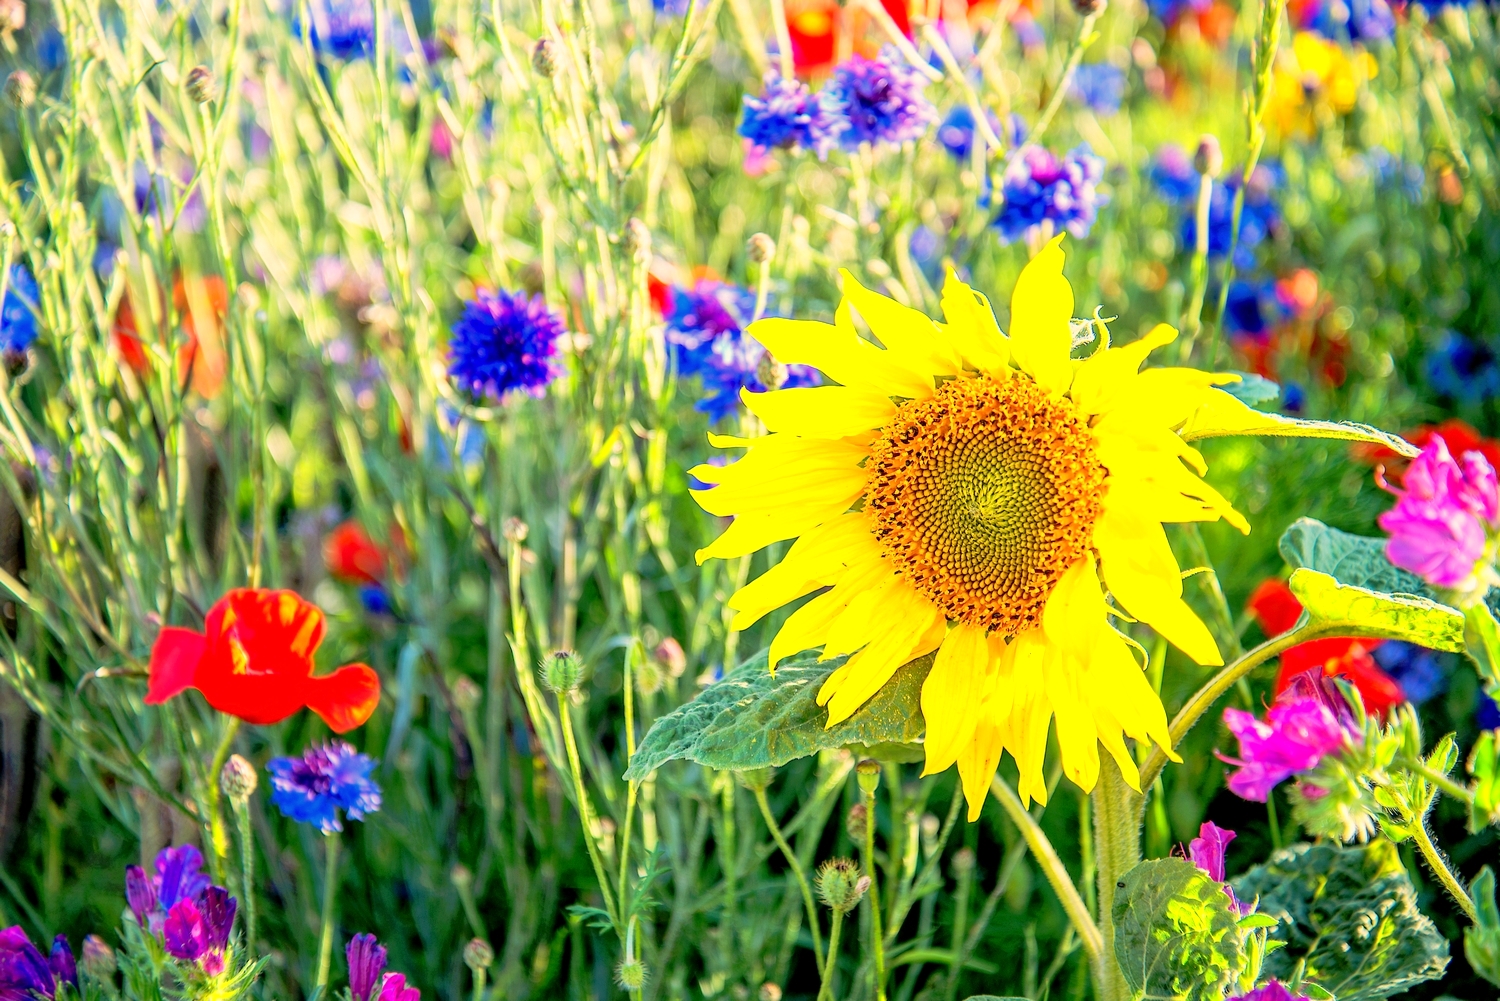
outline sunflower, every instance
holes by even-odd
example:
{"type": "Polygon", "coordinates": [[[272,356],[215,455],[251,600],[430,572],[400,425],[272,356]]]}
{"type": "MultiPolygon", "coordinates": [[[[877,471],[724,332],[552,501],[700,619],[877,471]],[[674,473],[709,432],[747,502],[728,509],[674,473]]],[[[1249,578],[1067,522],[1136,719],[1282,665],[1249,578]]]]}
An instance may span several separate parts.
{"type": "Polygon", "coordinates": [[[1183,368],[1141,368],[1150,352],[1174,340],[1177,332],[1164,324],[1124,347],[1111,346],[1103,323],[1099,347],[1085,360],[1072,360],[1074,301],[1058,236],[1024,268],[1013,291],[1009,337],[1001,332],[986,299],[949,273],[942,293],[943,324],[861,286],[846,272],[834,324],[776,318],[760,320],[747,331],[781,363],[813,365],[834,384],[743,395],[769,433],[751,438],[710,435],[711,445],[748,451],[729,465],[699,465],[691,474],[709,487],[694,492],[703,509],[734,521],[697,559],[742,557],[778,541],[796,539],[782,560],[731,597],[734,629],[744,629],[777,607],[820,591],[788,617],[770,645],[770,667],[796,652],[821,647],[821,659],[847,656],[817,694],[831,726],[849,717],[909,661],[936,652],[922,691],[927,775],[958,765],[972,820],[977,818],[1003,750],[1016,758],[1022,801],[1047,801],[1042,759],[1053,719],[1065,774],[1085,791],[1098,781],[1101,742],[1135,789],[1140,777],[1125,736],[1172,751],[1163,705],[1113,619],[1144,622],[1202,666],[1223,663],[1213,636],[1182,598],[1182,576],[1162,525],[1223,519],[1247,533],[1249,524],[1202,476],[1207,466],[1190,439],[1250,432],[1391,440],[1363,426],[1296,421],[1255,411],[1219,388],[1240,378],[1183,368]],[[860,336],[856,312],[878,343],[860,336]]]}

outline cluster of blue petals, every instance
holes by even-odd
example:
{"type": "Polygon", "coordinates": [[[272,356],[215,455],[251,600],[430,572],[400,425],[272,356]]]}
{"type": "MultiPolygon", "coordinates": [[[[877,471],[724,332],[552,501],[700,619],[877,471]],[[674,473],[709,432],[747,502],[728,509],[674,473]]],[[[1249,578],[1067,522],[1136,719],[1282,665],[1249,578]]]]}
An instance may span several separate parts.
{"type": "Polygon", "coordinates": [[[480,290],[473,301],[466,303],[462,314],[453,327],[449,347],[449,374],[461,388],[477,397],[487,396],[497,400],[516,390],[539,392],[561,371],[556,361],[557,341],[566,332],[562,319],[547,306],[541,296],[528,297],[524,292],[480,290]]]}
{"type": "Polygon", "coordinates": [[[1005,242],[1017,241],[1050,221],[1054,232],[1067,231],[1080,238],[1087,236],[1097,216],[1097,210],[1105,199],[1096,189],[1103,176],[1104,161],[1093,153],[1087,144],[1080,144],[1060,159],[1044,147],[1029,144],[1018,151],[1005,171],[1002,189],[1003,201],[992,224],[1005,242]]]}
{"type": "Polygon", "coordinates": [[[381,791],[370,775],[376,764],[373,759],[357,751],[347,742],[336,740],[325,745],[312,747],[299,757],[274,758],[266,765],[272,780],[271,800],[284,815],[295,821],[313,824],[325,833],[341,831],[343,826],[338,812],[343,809],[350,820],[360,820],[381,807],[381,791]]]}

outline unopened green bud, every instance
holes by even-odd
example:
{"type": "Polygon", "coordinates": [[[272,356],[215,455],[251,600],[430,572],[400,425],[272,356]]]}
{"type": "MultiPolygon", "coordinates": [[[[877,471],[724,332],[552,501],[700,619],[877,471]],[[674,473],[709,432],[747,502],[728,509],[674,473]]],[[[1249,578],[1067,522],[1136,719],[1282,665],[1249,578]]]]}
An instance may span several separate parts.
{"type": "Polygon", "coordinates": [[[470,940],[463,949],[463,958],[465,963],[473,973],[477,974],[488,969],[493,962],[494,956],[493,950],[489,943],[477,937],[470,940]]]}
{"type": "Polygon", "coordinates": [[[203,104],[210,102],[217,96],[217,83],[213,73],[207,66],[199,65],[194,67],[188,72],[185,82],[185,89],[190,98],[196,103],[203,104]]]}
{"type": "Polygon", "coordinates": [[[0,35],[11,35],[25,28],[27,18],[27,7],[24,0],[0,0],[0,35]]]}
{"type": "Polygon", "coordinates": [[[84,939],[78,966],[80,971],[87,977],[100,982],[111,983],[118,967],[115,951],[99,936],[91,934],[84,939]]]}
{"type": "Polygon", "coordinates": [[[482,700],[482,692],[477,684],[469,676],[464,675],[459,677],[452,687],[454,702],[460,712],[466,714],[475,710],[482,700]]]}
{"type": "Polygon", "coordinates": [[[816,885],[819,896],[825,905],[840,913],[847,913],[855,908],[869,887],[870,878],[861,874],[857,863],[847,858],[836,858],[823,863],[816,874],[816,885]]]}
{"type": "Polygon", "coordinates": [[[866,758],[857,765],[857,780],[860,788],[866,795],[873,794],[878,787],[880,780],[880,765],[876,760],[866,758]]]}
{"type": "Polygon", "coordinates": [[[509,542],[517,544],[523,543],[527,539],[529,532],[528,525],[521,519],[514,517],[509,517],[502,523],[502,536],[509,542]]]}
{"type": "Polygon", "coordinates": [[[774,259],[776,248],[774,240],[767,234],[763,232],[757,232],[748,239],[747,252],[751,261],[758,264],[767,263],[774,259]]]}
{"type": "Polygon", "coordinates": [[[556,68],[554,45],[549,38],[539,38],[533,46],[531,57],[532,68],[537,75],[547,79],[555,76],[556,68]]]}
{"type": "Polygon", "coordinates": [[[851,840],[857,845],[863,845],[867,832],[868,811],[864,803],[855,803],[848,811],[845,818],[845,828],[851,840]]]}
{"type": "Polygon", "coordinates": [[[471,886],[473,881],[472,871],[462,863],[457,863],[450,869],[450,882],[461,891],[465,890],[471,886]]]}
{"type": "Polygon", "coordinates": [[[37,84],[35,78],[27,70],[19,69],[10,74],[5,86],[6,97],[14,107],[19,109],[28,108],[34,104],[37,94],[37,84]]]}
{"type": "Polygon", "coordinates": [[[258,773],[252,764],[240,754],[232,754],[221,769],[219,780],[221,792],[233,803],[243,805],[258,788],[258,773]]]}
{"type": "Polygon", "coordinates": [[[616,969],[616,981],[621,988],[629,992],[639,991],[644,985],[647,977],[646,966],[638,959],[628,959],[620,962],[616,969]]]}
{"type": "Polygon", "coordinates": [[[570,693],[576,689],[582,681],[584,673],[584,666],[580,657],[572,651],[560,650],[550,654],[544,659],[542,672],[543,682],[549,690],[559,694],[570,693]]]}
{"type": "Polygon", "coordinates": [[[920,835],[924,853],[929,856],[935,854],[937,847],[937,840],[941,827],[941,823],[935,815],[927,813],[920,818],[919,825],[920,835]]]}
{"type": "Polygon", "coordinates": [[[758,363],[756,373],[757,379],[767,391],[773,391],[779,389],[786,381],[788,372],[786,366],[775,359],[769,352],[765,352],[758,363]]]}
{"type": "Polygon", "coordinates": [[[774,770],[771,766],[737,771],[735,775],[737,782],[745,788],[754,791],[763,791],[768,787],[774,775],[774,770]]]}
{"type": "Polygon", "coordinates": [[[966,846],[956,851],[952,860],[953,871],[958,878],[965,879],[973,872],[976,864],[976,856],[974,851],[966,846]]]}

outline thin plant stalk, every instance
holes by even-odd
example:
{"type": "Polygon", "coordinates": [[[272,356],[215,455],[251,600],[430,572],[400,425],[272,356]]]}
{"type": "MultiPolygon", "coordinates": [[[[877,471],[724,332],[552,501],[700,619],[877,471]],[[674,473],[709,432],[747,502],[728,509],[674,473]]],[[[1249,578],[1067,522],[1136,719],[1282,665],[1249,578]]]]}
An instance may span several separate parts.
{"type": "Polygon", "coordinates": [[[838,954],[838,949],[844,916],[844,912],[834,907],[831,925],[826,960],[821,969],[821,980],[817,1001],[833,1001],[833,980],[838,954]]]}
{"type": "Polygon", "coordinates": [[[772,811],[764,788],[754,788],[753,793],[763,818],[774,840],[781,851],[799,887],[806,912],[817,966],[822,970],[824,959],[821,935],[813,891],[805,870],[787,840],[772,811]]]}
{"type": "Polygon", "coordinates": [[[871,917],[871,935],[875,973],[876,1001],[886,1001],[886,979],[885,946],[882,928],[882,908],[875,862],[874,840],[875,824],[875,796],[873,791],[863,791],[866,812],[862,850],[865,874],[870,880],[867,901],[871,917]]]}
{"type": "Polygon", "coordinates": [[[338,881],[338,871],[341,841],[341,835],[337,832],[330,832],[325,835],[326,849],[326,863],[317,974],[315,983],[317,988],[326,990],[331,962],[338,881]]]}
{"type": "Polygon", "coordinates": [[[254,954],[256,946],[257,914],[254,875],[254,848],[248,802],[232,798],[231,807],[237,823],[241,865],[242,893],[245,909],[245,923],[246,945],[250,954],[254,954]]]}
{"type": "Polygon", "coordinates": [[[973,865],[965,865],[959,869],[957,874],[958,884],[955,900],[955,915],[950,948],[951,956],[944,994],[945,1001],[955,1001],[963,960],[963,945],[966,939],[969,914],[970,897],[973,883],[973,865]]]}

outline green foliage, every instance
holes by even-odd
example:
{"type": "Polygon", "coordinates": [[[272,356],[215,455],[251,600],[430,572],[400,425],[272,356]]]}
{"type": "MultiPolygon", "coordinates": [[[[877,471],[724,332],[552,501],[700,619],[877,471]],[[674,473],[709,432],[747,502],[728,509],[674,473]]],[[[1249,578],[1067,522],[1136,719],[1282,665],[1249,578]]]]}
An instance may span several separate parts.
{"type": "Polygon", "coordinates": [[[925,726],[920,710],[920,690],[933,661],[930,655],[903,666],[880,692],[845,721],[827,728],[827,711],[815,701],[819,689],[828,676],[844,662],[842,657],[819,663],[816,653],[804,653],[782,662],[772,675],[764,652],[737,667],[731,674],[705,688],[695,699],[658,719],[642,740],[624,777],[640,780],[670,760],[687,759],[714,769],[741,770],[782,765],[825,749],[858,745],[863,752],[873,749],[891,757],[911,759],[894,751],[919,739],[925,726]]]}
{"type": "Polygon", "coordinates": [[[1288,584],[1301,602],[1314,625],[1339,625],[1339,634],[1402,640],[1435,649],[1455,651],[1464,649],[1463,616],[1453,608],[1423,597],[1379,592],[1364,587],[1343,584],[1330,574],[1300,567],[1293,571],[1288,584]]]}
{"type": "Polygon", "coordinates": [[[1474,781],[1472,788],[1473,798],[1470,804],[1469,830],[1476,833],[1491,823],[1500,822],[1500,742],[1495,731],[1484,731],[1477,739],[1469,755],[1466,766],[1474,781]]]}
{"type": "Polygon", "coordinates": [[[1233,882],[1241,900],[1257,900],[1260,911],[1278,919],[1280,925],[1275,933],[1287,946],[1267,956],[1262,974],[1288,980],[1300,969],[1305,978],[1332,992],[1341,1001],[1373,1001],[1389,997],[1422,982],[1441,976],[1449,963],[1449,946],[1431,921],[1417,909],[1415,890],[1392,844],[1378,840],[1362,848],[1348,849],[1332,844],[1298,844],[1282,851],[1233,882]]]}
{"type": "Polygon", "coordinates": [[[1474,879],[1469,891],[1476,910],[1476,923],[1464,932],[1465,957],[1476,972],[1500,987],[1500,910],[1496,904],[1494,872],[1486,865],[1474,879]]]}
{"type": "Polygon", "coordinates": [[[1238,916],[1224,888],[1191,863],[1178,857],[1143,861],[1126,873],[1114,898],[1115,954],[1127,981],[1138,998],[1218,999],[1238,976],[1245,962],[1238,916]]]}

